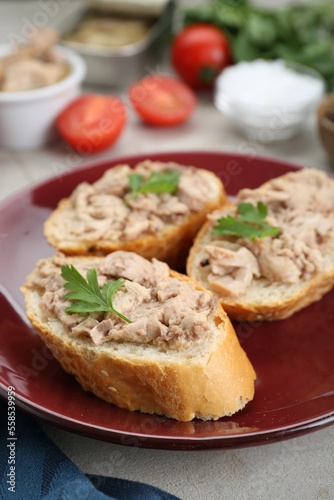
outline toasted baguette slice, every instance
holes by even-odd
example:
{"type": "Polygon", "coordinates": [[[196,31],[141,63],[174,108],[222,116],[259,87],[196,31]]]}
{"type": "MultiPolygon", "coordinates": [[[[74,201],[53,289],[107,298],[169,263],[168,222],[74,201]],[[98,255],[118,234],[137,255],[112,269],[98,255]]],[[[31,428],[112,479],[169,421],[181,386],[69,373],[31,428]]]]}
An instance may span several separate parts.
{"type": "MultiPolygon", "coordinates": [[[[308,251],[311,255],[315,248],[304,244],[308,237],[312,239],[314,235],[321,241],[315,246],[320,256],[320,269],[314,271],[308,277],[303,277],[295,283],[286,283],[273,279],[269,279],[261,274],[254,277],[243,293],[234,296],[218,288],[208,281],[208,277],[211,271],[211,265],[206,265],[209,261],[206,247],[214,241],[216,245],[226,246],[226,242],[244,245],[252,250],[257,247],[250,245],[242,239],[213,234],[212,229],[216,223],[215,216],[204,225],[196,238],[187,260],[187,274],[193,279],[208,289],[214,290],[225,310],[231,319],[244,321],[275,320],[288,318],[297,311],[322,298],[324,294],[333,288],[334,284],[334,180],[328,177],[325,173],[309,169],[301,169],[300,171],[290,173],[266,183],[256,190],[244,190],[239,193],[239,200],[253,200],[254,204],[261,199],[268,204],[269,214],[268,220],[274,221],[272,225],[276,225],[276,208],[272,209],[270,199],[272,193],[277,192],[279,197],[284,191],[286,184],[291,186],[287,191],[293,200],[294,209],[299,206],[303,224],[292,231],[290,239],[295,241],[300,247],[300,254],[296,250],[295,261],[304,252],[305,261],[307,266],[308,251]],[[325,214],[325,219],[328,226],[326,234],[322,235],[317,233],[318,229],[311,219],[319,213],[325,214]]],[[[226,204],[228,214],[236,210],[236,203],[226,204]]],[[[289,217],[289,202],[284,209],[289,217]]],[[[282,232],[278,240],[286,230],[282,226],[282,232]]],[[[290,250],[285,248],[287,254],[290,250]]],[[[285,267],[283,262],[281,270],[285,267]]],[[[258,240],[261,246],[262,241],[258,240]]]]}
{"type": "MultiPolygon", "coordinates": [[[[22,288],[28,317],[42,339],[65,370],[74,376],[84,389],[90,391],[103,400],[129,410],[138,410],[145,413],[164,415],[181,421],[189,421],[195,418],[206,420],[233,414],[243,408],[247,402],[253,399],[255,375],[254,369],[240,345],[231,323],[223,309],[212,295],[187,277],[169,269],[163,262],[158,265],[166,266],[169,286],[185,286],[199,297],[200,302],[205,298],[212,306],[212,310],[205,322],[203,334],[198,338],[182,341],[182,334],[186,338],[189,333],[185,328],[180,335],[181,341],[180,346],[174,344],[171,348],[162,339],[161,344],[109,340],[99,345],[95,344],[90,336],[75,336],[52,310],[46,310],[41,301],[45,295],[45,289],[36,277],[42,268],[42,275],[46,277],[45,266],[52,265],[54,283],[59,280],[60,264],[70,263],[79,268],[98,268],[102,262],[111,257],[66,257],[59,254],[55,257],[39,261],[36,268],[29,276],[26,283],[22,288]]],[[[147,268],[142,257],[126,252],[115,252],[112,256],[123,258],[126,254],[147,268]]],[[[150,293],[155,297],[154,286],[145,285],[150,293]]],[[[170,304],[173,297],[165,299],[163,306],[170,304]]],[[[132,317],[138,313],[134,309],[127,314],[132,317]]],[[[150,279],[150,272],[146,272],[146,278],[150,279]]],[[[58,285],[54,285],[54,290],[59,291],[58,285]]]]}
{"type": "Polygon", "coordinates": [[[215,174],[206,170],[183,166],[173,163],[152,162],[148,160],[137,165],[133,171],[126,165],[119,165],[111,169],[100,179],[92,185],[82,183],[69,198],[62,199],[45,224],[44,229],[45,236],[49,244],[68,255],[104,255],[117,250],[133,251],[147,258],[156,258],[166,262],[174,269],[184,269],[187,256],[195,236],[206,219],[206,215],[224,202],[226,195],[221,181],[215,174]],[[143,194],[132,199],[126,198],[129,193],[128,173],[139,173],[148,178],[151,172],[161,172],[167,170],[176,170],[182,172],[178,189],[173,195],[155,193],[143,194]],[[169,208],[164,208],[169,199],[169,208]],[[88,195],[83,194],[83,190],[88,191],[88,195]],[[170,214],[168,210],[173,210],[174,214],[170,214]]]}

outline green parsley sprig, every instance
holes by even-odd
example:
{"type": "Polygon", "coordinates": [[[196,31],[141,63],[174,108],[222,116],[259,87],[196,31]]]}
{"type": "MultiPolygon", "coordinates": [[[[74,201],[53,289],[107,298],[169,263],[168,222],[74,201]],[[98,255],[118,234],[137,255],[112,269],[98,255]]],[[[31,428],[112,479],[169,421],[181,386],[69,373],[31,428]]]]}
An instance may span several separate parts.
{"type": "Polygon", "coordinates": [[[128,174],[130,188],[131,192],[126,196],[126,201],[137,195],[141,193],[168,193],[172,194],[177,190],[180,176],[181,172],[178,171],[168,170],[167,171],[157,172],[152,172],[147,180],[143,175],[135,173],[128,174]]]}
{"type": "Polygon", "coordinates": [[[217,220],[217,224],[213,228],[213,233],[219,235],[227,235],[247,238],[251,240],[268,236],[276,237],[280,232],[280,227],[271,226],[264,220],[268,214],[268,207],[261,201],[255,206],[250,203],[240,202],[237,207],[237,217],[235,217],[228,215],[217,220]]]}
{"type": "Polygon", "coordinates": [[[97,274],[95,269],[89,269],[86,274],[86,280],[73,265],[63,265],[61,268],[61,275],[65,281],[65,288],[72,291],[65,294],[64,298],[74,302],[64,312],[71,313],[112,312],[126,322],[131,324],[131,320],[118,311],[114,309],[112,302],[113,297],[126,280],[118,279],[113,281],[109,281],[103,285],[102,289],[100,289],[97,278],[97,274]]]}

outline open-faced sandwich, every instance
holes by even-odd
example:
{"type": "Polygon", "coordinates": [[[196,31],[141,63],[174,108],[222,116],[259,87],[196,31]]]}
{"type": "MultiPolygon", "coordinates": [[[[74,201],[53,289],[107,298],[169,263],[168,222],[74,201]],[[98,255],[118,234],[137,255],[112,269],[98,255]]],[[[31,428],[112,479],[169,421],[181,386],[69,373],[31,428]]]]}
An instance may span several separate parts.
{"type": "Polygon", "coordinates": [[[189,278],[169,269],[167,264],[154,259],[150,261],[136,254],[124,251],[116,251],[105,257],[70,257],[60,253],[50,258],[40,260],[22,288],[28,316],[42,339],[67,372],[73,374],[85,390],[91,391],[100,398],[123,408],[164,415],[182,421],[189,421],[196,417],[205,420],[230,415],[241,409],[253,398],[255,374],[251,364],[239,343],[230,321],[214,294],[204,289],[189,278]]]}
{"type": "Polygon", "coordinates": [[[272,320],[286,318],[302,308],[319,299],[334,286],[334,180],[325,173],[311,168],[304,168],[271,180],[256,189],[244,189],[239,192],[236,202],[231,202],[209,216],[209,220],[199,233],[190,252],[187,264],[187,272],[190,277],[217,294],[222,305],[231,318],[241,320],[272,320]]]}
{"type": "Polygon", "coordinates": [[[184,166],[171,162],[164,163],[149,160],[139,163],[133,170],[127,165],[119,165],[110,169],[98,180],[92,184],[84,182],[78,185],[70,197],[60,201],[58,206],[45,223],[45,235],[49,244],[68,255],[102,255],[118,250],[133,251],[147,258],[155,258],[167,262],[171,267],[179,269],[185,265],[186,258],[194,237],[206,219],[206,215],[223,203],[226,197],[222,183],[216,175],[206,170],[188,166],[184,166]]]}

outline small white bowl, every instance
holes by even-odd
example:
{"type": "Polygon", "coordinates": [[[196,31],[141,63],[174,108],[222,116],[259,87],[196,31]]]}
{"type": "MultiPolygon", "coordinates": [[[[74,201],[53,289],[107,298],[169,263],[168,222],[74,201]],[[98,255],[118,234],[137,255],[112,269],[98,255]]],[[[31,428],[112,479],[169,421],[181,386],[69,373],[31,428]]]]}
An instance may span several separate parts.
{"type": "MultiPolygon", "coordinates": [[[[70,66],[69,74],[57,83],[36,89],[17,92],[0,92],[0,147],[16,150],[27,150],[36,149],[45,145],[56,137],[55,120],[57,116],[64,107],[79,94],[81,85],[86,73],[85,63],[81,57],[69,49],[57,46],[56,51],[63,56],[70,66]]],[[[11,49],[9,45],[0,45],[0,58],[10,53],[11,49]]]]}
{"type": "Polygon", "coordinates": [[[303,65],[278,61],[272,61],[254,60],[256,61],[239,63],[224,70],[216,80],[214,99],[217,109],[230,119],[234,126],[242,132],[246,137],[262,142],[278,141],[293,137],[302,130],[310,115],[315,113],[316,107],[324,94],[324,81],[319,73],[303,65]],[[279,77],[269,76],[267,70],[271,68],[279,77]],[[291,81],[291,70],[294,76],[291,81]]]}

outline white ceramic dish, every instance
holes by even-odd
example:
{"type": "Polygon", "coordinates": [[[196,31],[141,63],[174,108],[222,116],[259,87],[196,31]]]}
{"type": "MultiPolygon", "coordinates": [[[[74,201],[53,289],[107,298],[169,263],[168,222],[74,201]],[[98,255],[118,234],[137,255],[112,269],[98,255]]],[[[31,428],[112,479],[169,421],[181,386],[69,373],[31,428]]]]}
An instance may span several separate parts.
{"type": "Polygon", "coordinates": [[[281,61],[270,61],[254,60],[256,61],[239,63],[224,70],[216,80],[214,99],[217,109],[230,119],[231,123],[247,137],[260,142],[269,142],[291,138],[300,132],[309,118],[315,114],[316,107],[324,94],[324,82],[320,74],[308,67],[294,63],[285,63],[281,61]],[[270,79],[267,73],[270,69],[270,79]],[[263,64],[266,70],[263,72],[263,64]]]}
{"type": "MultiPolygon", "coordinates": [[[[69,63],[71,69],[68,75],[60,81],[54,84],[29,91],[11,92],[0,92],[0,147],[16,150],[36,149],[46,144],[56,137],[55,118],[68,103],[79,94],[80,88],[86,72],[86,65],[82,58],[69,49],[57,46],[57,50],[69,63]]],[[[0,45],[0,58],[8,54],[11,50],[9,45],[0,45]]]]}

